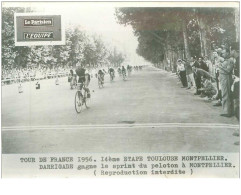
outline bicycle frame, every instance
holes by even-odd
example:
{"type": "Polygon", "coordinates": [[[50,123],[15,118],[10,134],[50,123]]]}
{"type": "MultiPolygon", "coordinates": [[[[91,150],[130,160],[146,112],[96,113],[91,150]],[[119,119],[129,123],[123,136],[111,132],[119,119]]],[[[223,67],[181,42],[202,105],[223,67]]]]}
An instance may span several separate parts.
{"type": "Polygon", "coordinates": [[[87,94],[88,92],[86,86],[82,83],[77,83],[77,91],[75,95],[75,108],[77,113],[80,113],[82,110],[82,106],[85,105],[88,110],[89,107],[90,106],[86,105],[90,103],[87,103],[87,97],[88,99],[87,94]]]}

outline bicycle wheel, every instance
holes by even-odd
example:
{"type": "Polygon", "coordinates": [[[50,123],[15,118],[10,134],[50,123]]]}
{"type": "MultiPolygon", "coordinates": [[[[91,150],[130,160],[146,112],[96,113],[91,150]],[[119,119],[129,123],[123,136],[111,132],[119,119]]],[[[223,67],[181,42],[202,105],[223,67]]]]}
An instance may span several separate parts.
{"type": "Polygon", "coordinates": [[[80,113],[82,111],[83,99],[80,91],[77,91],[75,95],[75,109],[77,113],[80,113]]]}

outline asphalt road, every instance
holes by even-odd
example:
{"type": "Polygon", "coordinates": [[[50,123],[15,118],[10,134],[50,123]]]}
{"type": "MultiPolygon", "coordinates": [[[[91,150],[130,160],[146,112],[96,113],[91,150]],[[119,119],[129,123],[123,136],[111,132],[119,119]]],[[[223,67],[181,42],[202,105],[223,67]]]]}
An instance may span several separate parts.
{"type": "Polygon", "coordinates": [[[37,153],[92,152],[213,152],[239,152],[239,147],[233,144],[239,139],[231,135],[238,127],[238,121],[234,118],[224,118],[220,116],[222,109],[213,107],[211,103],[199,97],[193,95],[193,91],[182,89],[175,75],[150,67],[146,67],[140,72],[134,72],[126,82],[117,77],[113,83],[109,83],[109,76],[105,77],[106,81],[103,89],[99,89],[95,77],[91,81],[91,100],[90,109],[84,109],[82,113],[77,114],[74,107],[74,97],[77,90],[71,90],[66,78],[60,78],[60,85],[56,86],[53,79],[41,81],[41,90],[35,90],[35,82],[24,83],[23,87],[24,93],[18,94],[17,85],[2,86],[2,153],[37,153]]]}

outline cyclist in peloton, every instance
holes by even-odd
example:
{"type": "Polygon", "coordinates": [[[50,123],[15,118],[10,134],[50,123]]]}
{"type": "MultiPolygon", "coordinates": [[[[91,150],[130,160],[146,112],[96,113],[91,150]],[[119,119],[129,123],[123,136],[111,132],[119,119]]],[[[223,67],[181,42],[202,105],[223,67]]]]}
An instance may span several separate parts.
{"type": "Polygon", "coordinates": [[[124,66],[122,66],[122,70],[121,71],[123,76],[124,74],[126,77],[126,70],[124,66]]]}
{"type": "Polygon", "coordinates": [[[111,79],[111,75],[113,80],[115,76],[115,71],[111,66],[108,71],[109,75],[110,73],[110,77],[111,79]]]}
{"type": "Polygon", "coordinates": [[[127,70],[129,71],[131,69],[130,65],[127,65],[127,70]]]}
{"type": "Polygon", "coordinates": [[[75,70],[74,72],[72,65],[70,68],[70,81],[71,89],[73,89],[73,86],[76,85],[77,81],[77,77],[76,79],[77,76],[75,70]]]}
{"type": "Polygon", "coordinates": [[[131,66],[129,65],[127,65],[128,77],[131,72],[131,66]]]}
{"type": "Polygon", "coordinates": [[[90,96],[90,90],[88,88],[90,81],[90,76],[83,67],[83,65],[79,65],[81,64],[79,62],[76,66],[76,71],[75,71],[79,78],[78,79],[78,83],[79,83],[83,84],[81,85],[81,89],[80,89],[81,91],[83,86],[84,86],[84,90],[88,93],[87,94],[88,99],[90,96]]]}
{"type": "Polygon", "coordinates": [[[104,77],[105,73],[100,69],[98,72],[98,79],[100,79],[103,85],[104,83],[104,77]]]}
{"type": "Polygon", "coordinates": [[[117,70],[120,77],[121,77],[121,76],[122,72],[121,74],[122,71],[120,67],[118,67],[118,70],[117,70]]]}

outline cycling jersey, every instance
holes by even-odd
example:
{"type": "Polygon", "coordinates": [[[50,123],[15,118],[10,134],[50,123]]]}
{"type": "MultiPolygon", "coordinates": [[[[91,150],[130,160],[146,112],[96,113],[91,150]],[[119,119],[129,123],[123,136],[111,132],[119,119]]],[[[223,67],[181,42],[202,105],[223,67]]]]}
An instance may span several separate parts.
{"type": "Polygon", "coordinates": [[[110,68],[109,71],[109,73],[115,72],[113,68],[110,68]]]}
{"type": "Polygon", "coordinates": [[[81,67],[80,67],[76,69],[76,74],[79,76],[78,83],[84,83],[85,81],[85,69],[81,67]]]}
{"type": "Polygon", "coordinates": [[[99,70],[98,73],[100,75],[104,75],[104,72],[101,70],[99,70]]]}

